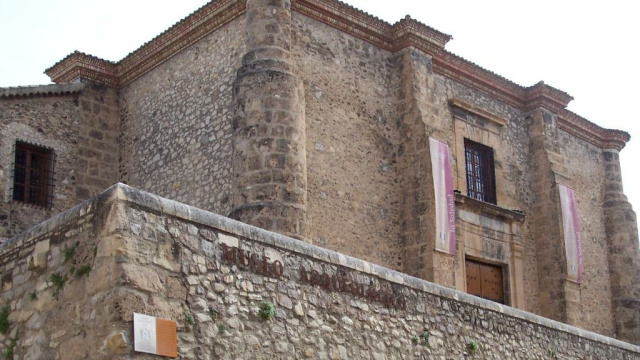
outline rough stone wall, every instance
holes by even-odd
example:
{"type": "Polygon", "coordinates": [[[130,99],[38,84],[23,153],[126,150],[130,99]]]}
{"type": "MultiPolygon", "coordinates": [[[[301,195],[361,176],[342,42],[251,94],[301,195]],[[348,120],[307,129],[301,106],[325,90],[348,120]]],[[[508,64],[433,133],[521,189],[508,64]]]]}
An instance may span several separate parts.
{"type": "Polygon", "coordinates": [[[307,210],[307,173],[304,87],[291,61],[290,49],[291,37],[291,3],[287,0],[274,1],[268,0],[248,0],[246,12],[247,50],[234,83],[234,186],[233,208],[229,216],[243,222],[286,235],[306,240],[308,232],[307,210]]]}
{"type": "Polygon", "coordinates": [[[293,13],[292,53],[305,87],[305,101],[308,196],[309,237],[312,243],[396,269],[401,269],[398,180],[396,175],[397,127],[398,116],[394,104],[399,95],[399,80],[392,54],[298,13],[293,13]]]}
{"type": "Polygon", "coordinates": [[[0,99],[0,151],[2,155],[0,162],[0,236],[10,237],[21,233],[32,226],[97,194],[117,181],[117,140],[119,129],[119,120],[117,116],[117,95],[115,90],[87,82],[79,93],[64,95],[51,95],[0,99]],[[56,157],[55,166],[53,204],[50,209],[26,205],[18,202],[12,202],[12,179],[14,156],[13,150],[17,139],[53,149],[56,157]]]}
{"type": "Polygon", "coordinates": [[[119,147],[120,125],[118,102],[118,91],[103,85],[84,81],[85,86],[78,99],[78,110],[81,121],[78,125],[76,146],[77,156],[75,160],[77,176],[75,189],[77,201],[73,205],[79,201],[85,200],[98,194],[108,187],[119,181],[118,167],[119,161],[119,147]]]}
{"type": "MultiPolygon", "coordinates": [[[[529,129],[533,168],[530,174],[531,180],[531,187],[534,197],[532,212],[530,219],[533,228],[532,235],[537,240],[536,252],[539,263],[537,273],[540,290],[539,306],[541,315],[560,321],[567,322],[570,306],[575,304],[575,300],[570,304],[568,300],[566,274],[567,265],[564,251],[562,223],[558,184],[566,179],[565,173],[564,160],[560,152],[557,136],[556,116],[543,109],[535,109],[529,117],[531,124],[529,129]]],[[[573,284],[571,291],[576,292],[573,284]]]]}
{"type": "Polygon", "coordinates": [[[454,256],[435,251],[436,228],[435,223],[435,204],[429,136],[452,145],[454,137],[449,126],[452,122],[443,88],[435,83],[436,77],[431,68],[431,58],[417,50],[410,48],[397,54],[401,79],[402,99],[397,106],[401,116],[398,122],[399,137],[398,150],[398,179],[401,208],[399,219],[402,231],[403,271],[409,274],[450,287],[456,287],[455,276],[456,261],[454,256]]]}
{"type": "Polygon", "coordinates": [[[558,135],[569,181],[563,184],[574,189],[576,193],[576,201],[580,217],[581,235],[583,247],[583,279],[580,289],[580,301],[579,315],[575,317],[578,321],[572,324],[609,336],[615,336],[614,328],[612,322],[612,299],[608,259],[609,249],[605,227],[605,219],[603,205],[603,182],[594,179],[605,179],[604,164],[604,158],[602,149],[598,148],[563,131],[559,131],[558,135]]]}
{"type": "MultiPolygon", "coordinates": [[[[522,112],[475,89],[430,71],[427,60],[422,59],[417,61],[423,68],[415,65],[418,79],[404,78],[405,86],[412,90],[424,87],[416,96],[417,102],[414,106],[420,111],[406,114],[403,127],[417,118],[422,119],[424,130],[420,131],[413,129],[405,132],[410,135],[425,133],[425,141],[429,135],[449,143],[456,187],[464,193],[466,186],[464,173],[459,173],[459,169],[464,169],[464,153],[459,150],[462,145],[457,143],[460,139],[456,132],[450,99],[457,99],[474,107],[485,111],[508,122],[500,130],[498,144],[486,144],[495,148],[496,158],[496,170],[498,198],[498,206],[507,209],[522,210],[527,215],[521,229],[521,239],[524,247],[522,260],[523,262],[524,284],[520,284],[524,290],[525,310],[538,313],[538,284],[536,250],[536,241],[529,231],[530,221],[525,220],[531,216],[533,199],[530,182],[531,169],[529,139],[527,132],[527,123],[522,112]]],[[[418,176],[411,182],[403,183],[406,192],[412,196],[419,193],[419,189],[426,188],[424,184],[420,185],[420,179],[430,178],[430,164],[424,163],[425,173],[418,176]]],[[[449,272],[455,272],[456,280],[450,280],[449,286],[464,290],[464,279],[461,274],[464,263],[459,262],[462,257],[455,257],[453,268],[449,272]]],[[[465,126],[469,131],[484,130],[485,122],[471,117],[465,126]]],[[[421,142],[416,140],[403,146],[407,157],[414,156],[411,151],[415,152],[421,142]]],[[[420,160],[410,158],[405,166],[415,172],[420,160]]],[[[404,215],[402,221],[407,223],[406,229],[410,227],[417,219],[411,215],[404,215]]],[[[418,268],[419,264],[405,267],[405,272],[411,273],[412,269],[418,268]]],[[[420,206],[408,210],[406,214],[414,214],[420,206]]],[[[401,105],[409,111],[410,102],[401,105]]],[[[409,249],[410,254],[423,253],[409,249]]],[[[465,251],[461,246],[457,252],[465,251]]],[[[411,261],[407,255],[405,263],[411,261]]],[[[464,226],[462,219],[457,219],[464,226]]]]}
{"type": "Polygon", "coordinates": [[[114,222],[110,220],[109,206],[99,206],[105,199],[99,198],[84,203],[47,222],[40,225],[4,244],[0,250],[0,262],[2,289],[0,300],[2,322],[9,321],[6,333],[0,335],[1,353],[8,359],[57,359],[66,360],[89,359],[110,359],[126,350],[126,341],[117,325],[122,317],[127,318],[133,316],[123,308],[127,303],[117,296],[118,290],[114,285],[118,275],[116,271],[116,254],[104,252],[104,243],[111,240],[106,225],[114,222]]]}
{"type": "Polygon", "coordinates": [[[232,122],[233,113],[232,86],[245,49],[245,16],[241,16],[187,48],[121,90],[120,107],[123,134],[120,151],[122,180],[135,186],[221,214],[228,214],[231,208],[233,135],[232,122]]]}
{"type": "MultiPolygon", "coordinates": [[[[18,334],[13,352],[22,358],[153,359],[153,356],[132,352],[132,312],[137,312],[175,320],[178,325],[178,346],[181,359],[211,359],[299,358],[332,359],[511,358],[534,359],[547,358],[640,359],[640,348],[461,293],[299,241],[242,224],[226,218],[121,185],[110,189],[98,199],[72,211],[25,237],[22,249],[3,247],[0,260],[20,253],[14,266],[11,283],[0,296],[5,304],[10,304],[11,332],[18,334]],[[46,281],[52,272],[69,273],[71,264],[64,261],[66,251],[76,240],[80,243],[72,257],[79,264],[90,263],[92,267],[88,277],[69,278],[55,299],[49,292],[56,286],[46,281]],[[259,314],[259,308],[266,300],[276,306],[273,318],[265,321],[259,314]],[[37,247],[34,252],[26,243],[41,242],[50,239],[49,255],[43,257],[37,247]],[[37,262],[46,258],[46,268],[40,272],[27,270],[30,253],[37,262]],[[37,304],[48,304],[49,308],[60,307],[62,311],[39,310],[37,304]],[[34,289],[38,298],[32,301],[27,299],[34,289]]],[[[0,338],[6,348],[14,336],[0,338]]]]}
{"type": "Polygon", "coordinates": [[[638,225],[636,215],[623,192],[618,150],[606,149],[603,153],[604,164],[603,189],[603,205],[605,226],[609,259],[610,282],[612,298],[613,327],[617,338],[640,345],[640,246],[638,240],[638,225]]]}

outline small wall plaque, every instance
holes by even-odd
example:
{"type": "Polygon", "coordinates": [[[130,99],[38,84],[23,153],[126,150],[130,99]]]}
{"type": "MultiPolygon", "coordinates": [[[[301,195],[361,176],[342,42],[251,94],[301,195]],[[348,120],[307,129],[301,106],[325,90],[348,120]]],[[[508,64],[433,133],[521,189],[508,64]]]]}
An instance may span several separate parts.
{"type": "Polygon", "coordinates": [[[138,352],[142,352],[175,358],[177,357],[177,325],[175,321],[163,319],[141,314],[134,313],[134,350],[138,352]]]}

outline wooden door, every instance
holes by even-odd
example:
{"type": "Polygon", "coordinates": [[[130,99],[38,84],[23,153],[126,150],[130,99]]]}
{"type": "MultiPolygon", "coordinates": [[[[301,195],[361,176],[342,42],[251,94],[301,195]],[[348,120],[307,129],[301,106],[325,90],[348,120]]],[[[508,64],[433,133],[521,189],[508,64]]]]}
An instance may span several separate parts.
{"type": "Polygon", "coordinates": [[[470,294],[494,301],[504,303],[504,289],[502,267],[466,259],[466,266],[467,292],[470,294]]]}

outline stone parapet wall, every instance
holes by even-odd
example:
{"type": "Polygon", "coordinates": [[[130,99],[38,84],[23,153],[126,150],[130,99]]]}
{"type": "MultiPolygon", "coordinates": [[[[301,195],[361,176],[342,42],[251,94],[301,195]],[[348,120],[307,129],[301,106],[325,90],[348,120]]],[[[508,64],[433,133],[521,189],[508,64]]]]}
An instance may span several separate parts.
{"type": "Polygon", "coordinates": [[[14,353],[20,358],[36,358],[45,352],[52,359],[82,358],[99,359],[151,359],[156,357],[132,352],[132,315],[134,311],[177,321],[180,359],[329,358],[333,359],[468,358],[531,358],[640,359],[639,347],[471,296],[350,257],[244,224],[122,185],[116,185],[99,196],[29,231],[1,249],[0,260],[4,269],[2,305],[9,305],[10,333],[0,338],[6,349],[15,338],[14,353]],[[259,308],[266,300],[275,306],[275,316],[269,321],[260,317],[259,308]],[[68,275],[68,280],[54,297],[55,283],[50,276],[54,273],[68,275]],[[89,274],[77,276],[70,273],[73,259],[77,268],[88,263],[91,267],[89,274]],[[65,262],[69,249],[77,243],[74,254],[65,262]]]}
{"type": "Polygon", "coordinates": [[[0,250],[0,262],[2,289],[0,296],[0,324],[0,340],[1,354],[7,359],[112,359],[112,355],[127,352],[123,324],[118,316],[122,304],[116,295],[119,290],[115,285],[117,273],[117,257],[103,255],[102,245],[105,241],[103,225],[113,223],[109,218],[110,207],[104,205],[114,191],[110,191],[83,203],[35,227],[3,244],[0,250]]]}

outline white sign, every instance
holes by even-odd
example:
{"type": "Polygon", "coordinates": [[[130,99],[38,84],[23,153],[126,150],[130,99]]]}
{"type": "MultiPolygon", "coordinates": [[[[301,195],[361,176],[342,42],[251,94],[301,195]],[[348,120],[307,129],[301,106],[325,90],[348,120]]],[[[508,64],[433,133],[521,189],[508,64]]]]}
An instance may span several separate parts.
{"type": "Polygon", "coordinates": [[[156,354],[157,350],[156,343],[157,345],[156,332],[156,318],[151,316],[135,313],[134,314],[134,351],[156,354]]]}

